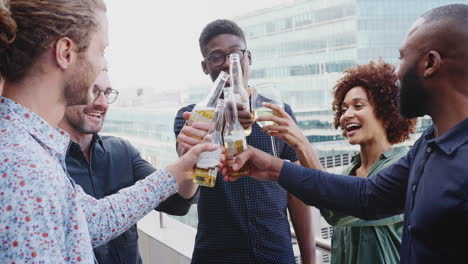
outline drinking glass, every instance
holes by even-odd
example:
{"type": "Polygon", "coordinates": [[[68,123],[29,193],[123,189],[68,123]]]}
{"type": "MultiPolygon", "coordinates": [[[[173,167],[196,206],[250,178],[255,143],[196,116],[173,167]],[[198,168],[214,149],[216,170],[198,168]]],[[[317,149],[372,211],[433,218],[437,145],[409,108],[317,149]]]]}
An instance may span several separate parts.
{"type": "MultiPolygon", "coordinates": [[[[276,83],[271,83],[269,82],[256,85],[253,90],[253,101],[252,106],[255,119],[256,118],[267,115],[274,115],[276,114],[272,109],[264,107],[261,103],[266,102],[274,104],[284,108],[284,104],[280,92],[276,83]]],[[[276,158],[279,155],[277,149],[275,141],[275,137],[270,136],[271,140],[273,154],[276,158]]],[[[256,123],[262,128],[265,126],[274,124],[274,121],[262,121],[256,123]]]]}

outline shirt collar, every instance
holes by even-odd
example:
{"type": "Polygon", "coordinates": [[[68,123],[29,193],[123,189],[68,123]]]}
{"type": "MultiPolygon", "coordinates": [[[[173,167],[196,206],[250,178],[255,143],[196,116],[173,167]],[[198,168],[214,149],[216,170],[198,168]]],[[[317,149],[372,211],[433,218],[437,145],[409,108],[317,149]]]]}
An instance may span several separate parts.
{"type": "MultiPolygon", "coordinates": [[[[72,140],[71,139],[68,148],[67,153],[71,155],[76,152],[81,153],[82,151],[80,145],[72,140]]],[[[91,141],[91,146],[94,146],[97,142],[101,148],[106,152],[102,139],[100,135],[94,132],[92,142],[91,141]]]]}
{"type": "Polygon", "coordinates": [[[409,148],[405,146],[398,146],[400,147],[395,147],[392,149],[381,154],[381,158],[389,158],[398,154],[399,154],[403,152],[407,152],[409,148]]]}
{"type": "MultiPolygon", "coordinates": [[[[396,147],[392,149],[381,154],[380,160],[381,159],[386,159],[398,154],[404,152],[408,150],[408,147],[402,146],[398,147],[396,147]]],[[[353,165],[360,164],[361,161],[360,156],[360,152],[356,153],[351,159],[351,162],[353,165]]]]}
{"type": "Polygon", "coordinates": [[[94,144],[97,142],[105,152],[107,152],[105,148],[103,143],[102,138],[98,133],[95,133],[93,136],[93,143],[94,141],[93,145],[94,144]]]}
{"type": "Polygon", "coordinates": [[[353,155],[351,159],[351,163],[354,165],[359,164],[361,161],[360,156],[360,152],[357,152],[357,153],[353,155]]]}
{"type": "Polygon", "coordinates": [[[428,144],[434,144],[447,155],[452,154],[455,150],[468,141],[468,117],[447,132],[443,135],[439,137],[435,138],[434,132],[435,130],[434,125],[427,129],[423,137],[427,140],[428,144]]]}
{"type": "Polygon", "coordinates": [[[16,126],[21,126],[34,138],[39,142],[58,153],[64,154],[67,148],[70,137],[65,131],[59,128],[54,128],[51,126],[41,117],[27,108],[17,103],[10,99],[4,97],[0,97],[0,112],[5,113],[5,116],[0,117],[8,120],[16,126]]]}

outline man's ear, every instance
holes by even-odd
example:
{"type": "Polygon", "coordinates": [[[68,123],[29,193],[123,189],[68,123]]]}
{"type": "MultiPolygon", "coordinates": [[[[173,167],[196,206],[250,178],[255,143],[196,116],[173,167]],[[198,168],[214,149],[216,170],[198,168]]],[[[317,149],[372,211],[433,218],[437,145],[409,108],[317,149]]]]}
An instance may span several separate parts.
{"type": "Polygon", "coordinates": [[[249,64],[250,67],[252,64],[252,55],[250,51],[251,50],[247,50],[247,56],[249,64]]]}
{"type": "Polygon", "coordinates": [[[205,60],[202,60],[201,62],[201,66],[204,73],[207,75],[209,74],[205,60]]]}
{"type": "Polygon", "coordinates": [[[76,54],[76,51],[74,50],[75,44],[71,39],[67,37],[63,37],[56,42],[55,47],[55,58],[57,63],[60,68],[64,70],[68,68],[75,58],[76,54]]]}
{"type": "Polygon", "coordinates": [[[429,78],[435,75],[440,69],[442,61],[442,59],[440,55],[437,51],[430,51],[426,54],[425,59],[424,78],[429,78]]]}

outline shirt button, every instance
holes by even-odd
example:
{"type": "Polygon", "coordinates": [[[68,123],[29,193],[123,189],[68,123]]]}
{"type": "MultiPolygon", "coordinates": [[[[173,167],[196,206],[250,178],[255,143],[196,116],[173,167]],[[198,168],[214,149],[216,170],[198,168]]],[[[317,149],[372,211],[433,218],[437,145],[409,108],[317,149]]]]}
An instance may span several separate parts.
{"type": "Polygon", "coordinates": [[[431,147],[428,147],[427,150],[428,154],[429,153],[432,151],[431,147]]]}
{"type": "Polygon", "coordinates": [[[416,190],[416,185],[413,185],[412,187],[412,191],[415,192],[416,190]]]}

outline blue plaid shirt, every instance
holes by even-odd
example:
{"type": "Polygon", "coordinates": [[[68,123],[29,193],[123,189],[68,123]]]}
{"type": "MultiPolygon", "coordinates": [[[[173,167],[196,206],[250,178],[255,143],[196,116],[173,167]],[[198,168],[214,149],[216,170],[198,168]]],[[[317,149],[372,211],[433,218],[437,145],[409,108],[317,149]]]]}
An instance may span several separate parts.
{"type": "MultiPolygon", "coordinates": [[[[192,263],[277,263],[295,263],[291,240],[290,227],[287,215],[287,192],[275,182],[265,181],[258,181],[249,177],[245,177],[235,182],[225,182],[219,174],[214,188],[200,187],[200,195],[198,205],[198,217],[199,221],[192,263]]],[[[262,132],[258,124],[253,123],[251,135],[247,137],[247,144],[272,154],[270,136],[262,132]]],[[[286,159],[293,162],[297,160],[296,152],[282,140],[276,139],[277,150],[282,159],[286,159]]],[[[191,112],[195,105],[190,105],[179,110],[175,119],[174,130],[177,137],[185,122],[182,116],[183,112],[191,112]]],[[[295,119],[294,115],[289,105],[285,105],[285,111],[295,119]]]]}

